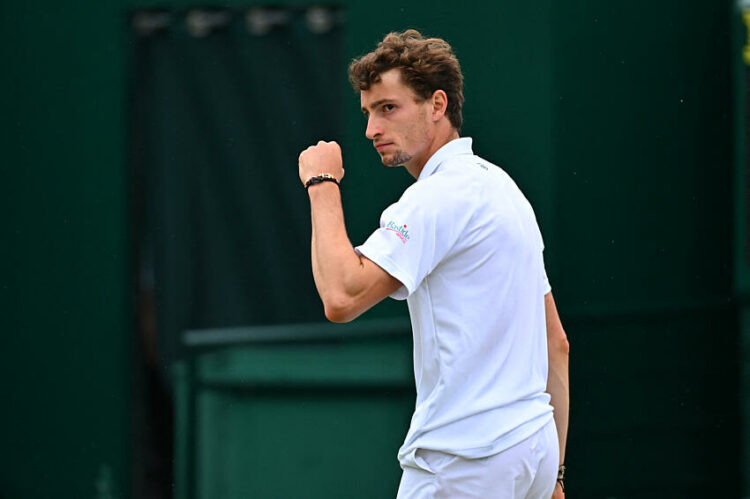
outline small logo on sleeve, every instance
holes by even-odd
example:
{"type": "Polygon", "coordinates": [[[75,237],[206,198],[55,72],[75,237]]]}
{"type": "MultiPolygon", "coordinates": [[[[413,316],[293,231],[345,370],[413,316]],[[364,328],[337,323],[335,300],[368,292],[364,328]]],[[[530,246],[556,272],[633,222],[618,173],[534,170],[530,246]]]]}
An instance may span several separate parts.
{"type": "Polygon", "coordinates": [[[394,231],[404,245],[410,238],[407,228],[406,224],[399,226],[394,221],[389,221],[385,226],[386,230],[394,231]]]}

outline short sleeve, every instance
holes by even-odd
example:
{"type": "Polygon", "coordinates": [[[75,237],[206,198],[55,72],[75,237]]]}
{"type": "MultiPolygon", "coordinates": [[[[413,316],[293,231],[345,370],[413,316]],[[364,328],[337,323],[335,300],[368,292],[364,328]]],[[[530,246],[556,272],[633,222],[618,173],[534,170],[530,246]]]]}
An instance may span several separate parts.
{"type": "Polygon", "coordinates": [[[541,287],[543,291],[543,295],[550,293],[552,289],[550,284],[548,278],[546,271],[546,267],[544,259],[544,250],[545,248],[543,238],[540,230],[539,230],[537,225],[538,236],[540,248],[541,268],[541,287]]]}
{"type": "Polygon", "coordinates": [[[543,263],[542,268],[542,283],[543,295],[550,293],[552,289],[547,276],[546,271],[546,270],[543,263]]]}
{"type": "Polygon", "coordinates": [[[441,175],[437,174],[410,186],[398,202],[387,208],[382,214],[379,228],[361,245],[355,248],[358,254],[365,256],[401,282],[403,286],[390,296],[395,299],[403,300],[413,293],[419,286],[423,279],[449,254],[457,240],[457,234],[466,223],[466,210],[462,208],[461,190],[450,189],[441,175]]]}

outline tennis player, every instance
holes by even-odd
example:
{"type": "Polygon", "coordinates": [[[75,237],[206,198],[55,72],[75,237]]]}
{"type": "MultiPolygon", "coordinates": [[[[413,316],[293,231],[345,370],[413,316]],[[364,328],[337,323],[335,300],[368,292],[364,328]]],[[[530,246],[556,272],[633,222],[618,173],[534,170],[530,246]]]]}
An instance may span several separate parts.
{"type": "Polygon", "coordinates": [[[396,202],[383,211],[379,227],[361,246],[353,247],[346,233],[339,184],[344,175],[341,150],[335,142],[319,142],[299,155],[299,175],[309,194],[312,218],[312,272],[329,321],[349,322],[386,297],[408,301],[414,339],[414,363],[417,397],[411,424],[398,456],[403,471],[397,498],[564,498],[562,475],[568,419],[568,345],[544,269],[542,238],[531,205],[505,171],[472,153],[472,138],[462,137],[463,75],[449,43],[411,30],[386,35],[374,51],[354,60],[349,69],[351,85],[358,91],[367,124],[365,133],[386,167],[403,166],[416,180],[396,202]]]}

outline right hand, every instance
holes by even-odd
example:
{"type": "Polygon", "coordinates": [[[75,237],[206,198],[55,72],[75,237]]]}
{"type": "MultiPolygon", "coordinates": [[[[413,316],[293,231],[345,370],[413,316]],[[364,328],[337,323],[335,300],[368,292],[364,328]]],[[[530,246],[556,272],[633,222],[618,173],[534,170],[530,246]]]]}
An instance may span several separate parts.
{"type": "Polygon", "coordinates": [[[340,182],[344,175],[344,171],[342,161],[342,152],[340,146],[334,141],[328,142],[320,141],[315,145],[309,147],[299,155],[298,161],[299,169],[299,176],[303,186],[310,177],[323,173],[327,173],[332,175],[340,182]]]}

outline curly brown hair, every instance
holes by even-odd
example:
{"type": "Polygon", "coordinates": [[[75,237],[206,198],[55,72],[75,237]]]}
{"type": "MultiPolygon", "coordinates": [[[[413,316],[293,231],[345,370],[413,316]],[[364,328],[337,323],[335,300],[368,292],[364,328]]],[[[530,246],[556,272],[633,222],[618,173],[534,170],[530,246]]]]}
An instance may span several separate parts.
{"type": "Polygon", "coordinates": [[[391,69],[400,69],[402,81],[414,91],[418,97],[424,100],[432,96],[436,90],[444,90],[447,96],[447,108],[446,113],[452,126],[459,132],[462,126],[463,84],[463,77],[459,63],[451,47],[445,40],[438,38],[425,38],[416,30],[410,29],[403,32],[391,32],[380,42],[375,50],[352,61],[349,67],[349,79],[355,91],[368,90],[372,84],[379,82],[381,74],[391,69]]]}

